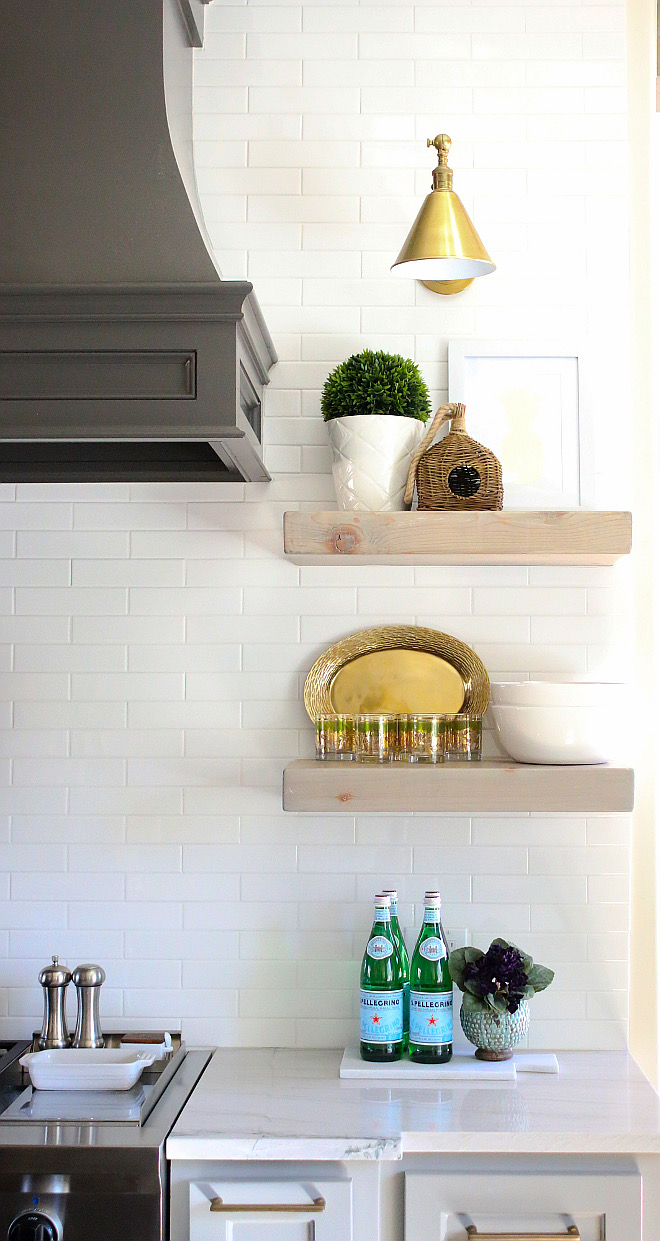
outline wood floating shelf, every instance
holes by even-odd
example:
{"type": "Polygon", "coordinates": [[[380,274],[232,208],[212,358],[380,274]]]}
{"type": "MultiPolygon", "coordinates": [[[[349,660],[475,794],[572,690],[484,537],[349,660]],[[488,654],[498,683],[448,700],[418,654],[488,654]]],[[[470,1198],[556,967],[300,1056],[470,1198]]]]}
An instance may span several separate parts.
{"type": "Polygon", "coordinates": [[[594,511],[583,509],[567,511],[509,510],[497,511],[459,512],[447,511],[399,512],[389,513],[336,511],[284,513],[284,552],[296,565],[328,565],[334,563],[411,565],[611,565],[631,551],[632,515],[624,511],[594,511]]]}
{"type": "Polygon", "coordinates": [[[582,813],[586,814],[630,812],[634,804],[634,773],[632,769],[608,765],[542,766],[490,760],[473,763],[447,763],[436,766],[410,766],[402,764],[366,765],[352,762],[295,760],[285,768],[283,780],[283,809],[289,811],[365,814],[377,812],[402,813],[582,813]]]}

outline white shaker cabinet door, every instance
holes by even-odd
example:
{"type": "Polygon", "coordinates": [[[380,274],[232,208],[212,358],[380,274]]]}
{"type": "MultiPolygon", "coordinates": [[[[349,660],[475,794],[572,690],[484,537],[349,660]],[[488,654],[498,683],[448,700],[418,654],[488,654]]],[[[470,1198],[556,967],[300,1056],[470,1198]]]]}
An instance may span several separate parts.
{"type": "Polygon", "coordinates": [[[517,1238],[535,1236],[546,1241],[548,1235],[583,1241],[639,1241],[642,1236],[642,1180],[637,1170],[618,1172],[605,1171],[601,1174],[537,1173],[531,1170],[514,1174],[477,1174],[407,1173],[405,1177],[405,1241],[480,1241],[481,1235],[500,1234],[502,1241],[513,1241],[517,1238]]]}
{"type": "Polygon", "coordinates": [[[206,1182],[196,1181],[190,1185],[190,1241],[354,1241],[352,1223],[352,1186],[349,1180],[309,1180],[303,1177],[298,1180],[277,1179],[260,1181],[223,1179],[206,1182]]]}

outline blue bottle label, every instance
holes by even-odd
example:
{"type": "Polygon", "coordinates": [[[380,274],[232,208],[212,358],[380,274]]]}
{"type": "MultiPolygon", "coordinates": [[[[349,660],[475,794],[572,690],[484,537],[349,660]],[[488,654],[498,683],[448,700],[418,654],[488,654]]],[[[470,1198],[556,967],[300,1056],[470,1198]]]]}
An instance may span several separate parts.
{"type": "Polygon", "coordinates": [[[451,1043],[453,1034],[453,992],[425,992],[410,990],[410,1020],[409,1037],[410,1043],[432,1046],[451,1043]]]}
{"type": "Polygon", "coordinates": [[[371,938],[368,942],[366,951],[369,956],[374,959],[379,960],[386,958],[392,955],[393,951],[393,945],[389,939],[384,936],[376,935],[371,938]]]}
{"type": "Polygon", "coordinates": [[[437,937],[428,937],[420,946],[419,951],[421,956],[430,961],[441,960],[446,956],[446,953],[443,941],[437,937]]]}
{"type": "Polygon", "coordinates": [[[382,1043],[401,1042],[403,1035],[403,990],[393,991],[372,991],[360,990],[360,1036],[362,1041],[372,1043],[382,1043]]]}

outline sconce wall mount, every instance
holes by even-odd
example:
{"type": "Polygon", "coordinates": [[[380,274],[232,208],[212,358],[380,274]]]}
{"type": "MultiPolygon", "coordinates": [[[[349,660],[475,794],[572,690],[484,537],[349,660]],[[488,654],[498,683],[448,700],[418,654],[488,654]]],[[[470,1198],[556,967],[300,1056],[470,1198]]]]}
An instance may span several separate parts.
{"type": "Polygon", "coordinates": [[[427,147],[434,147],[438,155],[438,164],[432,172],[433,188],[424,201],[392,269],[392,274],[418,279],[432,291],[446,295],[462,291],[477,277],[491,273],[495,267],[461,201],[453,189],[453,172],[447,163],[452,140],[445,134],[438,134],[435,138],[427,140],[427,147]]]}

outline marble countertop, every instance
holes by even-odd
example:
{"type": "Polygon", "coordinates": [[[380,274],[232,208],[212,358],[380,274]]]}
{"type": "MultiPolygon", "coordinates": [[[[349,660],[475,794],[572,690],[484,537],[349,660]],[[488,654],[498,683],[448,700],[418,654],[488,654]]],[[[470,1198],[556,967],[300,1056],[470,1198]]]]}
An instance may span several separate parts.
{"type": "Polygon", "coordinates": [[[519,1074],[516,1082],[481,1083],[469,1082],[370,1082],[338,1079],[342,1051],[320,1050],[219,1048],[166,1141],[169,1159],[228,1160],[395,1160],[410,1152],[639,1154],[660,1152],[660,1099],[627,1052],[569,1052],[559,1054],[560,1074],[519,1074]]]}

